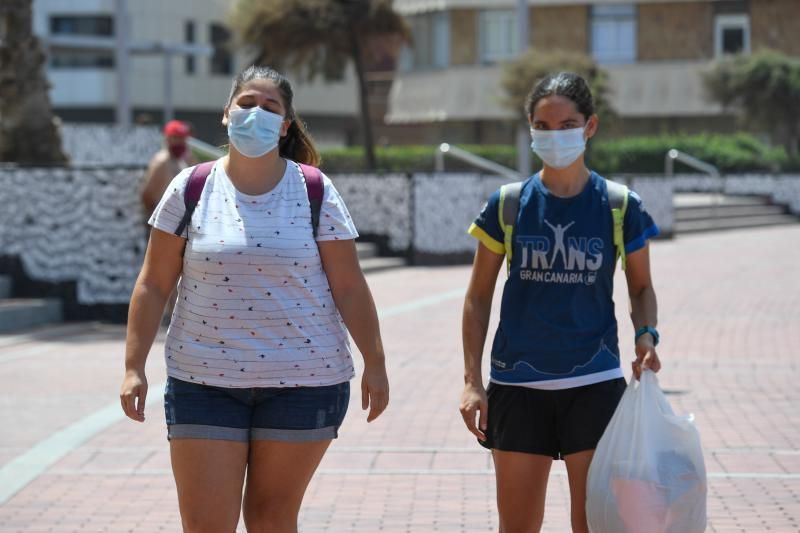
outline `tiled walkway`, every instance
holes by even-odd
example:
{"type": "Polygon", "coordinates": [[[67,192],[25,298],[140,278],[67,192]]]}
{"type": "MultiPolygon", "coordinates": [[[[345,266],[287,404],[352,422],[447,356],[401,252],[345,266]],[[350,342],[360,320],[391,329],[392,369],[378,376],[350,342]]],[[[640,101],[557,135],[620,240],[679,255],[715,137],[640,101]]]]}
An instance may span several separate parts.
{"type": "MultiPolygon", "coordinates": [[[[652,251],[653,271],[660,304],[661,357],[665,367],[659,376],[676,412],[694,412],[704,443],[709,480],[709,531],[800,531],[800,277],[800,227],[790,227],[701,235],[655,243],[652,251]]],[[[465,431],[456,407],[461,388],[460,311],[469,272],[467,267],[401,269],[368,276],[381,314],[392,388],[390,410],[368,427],[356,392],[346,422],[308,491],[301,516],[301,532],[473,532],[497,529],[490,456],[465,431]]],[[[121,376],[124,332],[120,327],[86,325],[65,327],[51,334],[0,339],[0,532],[89,531],[176,531],[180,530],[158,386],[165,379],[159,343],[152,349],[148,377],[153,391],[144,426],[121,418],[117,397],[121,376]]],[[[558,464],[551,477],[544,532],[568,532],[568,492],[563,467],[558,464]]],[[[617,277],[618,314],[625,360],[632,356],[624,283],[617,277]]]]}

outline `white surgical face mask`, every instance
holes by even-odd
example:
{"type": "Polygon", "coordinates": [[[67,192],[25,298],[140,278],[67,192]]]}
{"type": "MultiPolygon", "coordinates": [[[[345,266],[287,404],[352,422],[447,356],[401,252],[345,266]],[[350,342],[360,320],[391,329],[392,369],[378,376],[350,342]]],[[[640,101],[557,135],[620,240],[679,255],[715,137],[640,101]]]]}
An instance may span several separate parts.
{"type": "Polygon", "coordinates": [[[230,141],[236,150],[246,157],[253,158],[260,157],[275,149],[279,144],[281,125],[284,118],[280,115],[269,112],[257,106],[246,109],[238,108],[229,110],[228,125],[228,133],[230,141]]]}
{"type": "Polygon", "coordinates": [[[584,137],[584,127],[565,130],[538,130],[531,128],[532,141],[531,148],[541,159],[544,163],[550,167],[558,169],[566,168],[577,160],[580,155],[585,151],[586,141],[584,137]]]}

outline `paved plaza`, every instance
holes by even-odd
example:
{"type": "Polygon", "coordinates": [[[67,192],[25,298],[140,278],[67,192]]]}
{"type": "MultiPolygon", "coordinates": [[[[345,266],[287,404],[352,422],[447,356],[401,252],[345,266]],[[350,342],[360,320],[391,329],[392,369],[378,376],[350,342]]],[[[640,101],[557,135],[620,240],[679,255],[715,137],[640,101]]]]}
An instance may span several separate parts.
{"type": "MultiPolygon", "coordinates": [[[[656,242],[652,248],[653,276],[659,299],[662,371],[658,377],[677,413],[694,412],[703,442],[709,479],[708,504],[709,532],[800,532],[800,240],[800,225],[774,228],[697,235],[656,242]]],[[[123,368],[124,329],[118,326],[81,324],[52,327],[32,334],[0,338],[0,532],[149,532],[181,530],[170,464],[160,389],[165,378],[161,339],[153,348],[147,368],[151,390],[144,425],[123,418],[117,397],[123,368]]],[[[380,313],[392,390],[389,410],[368,426],[356,385],[346,421],[309,488],[299,520],[302,532],[472,532],[497,530],[491,457],[466,432],[457,409],[462,380],[459,314],[470,270],[466,267],[405,268],[368,275],[380,313]]],[[[563,465],[557,464],[552,471],[543,532],[569,532],[568,491],[563,465]]],[[[617,309],[624,362],[632,359],[632,329],[627,314],[624,279],[617,275],[617,309]]]]}

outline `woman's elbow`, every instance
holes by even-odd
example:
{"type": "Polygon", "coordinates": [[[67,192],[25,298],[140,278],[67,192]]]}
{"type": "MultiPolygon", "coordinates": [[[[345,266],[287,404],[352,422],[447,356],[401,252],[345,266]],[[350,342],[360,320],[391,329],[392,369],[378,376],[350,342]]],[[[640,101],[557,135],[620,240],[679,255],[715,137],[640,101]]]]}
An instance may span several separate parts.
{"type": "Polygon", "coordinates": [[[133,292],[133,297],[140,296],[149,296],[161,298],[166,300],[175,288],[177,280],[169,282],[165,279],[161,279],[147,274],[146,272],[142,272],[136,281],[133,292]]]}
{"type": "Polygon", "coordinates": [[[465,297],[464,302],[464,309],[465,313],[472,313],[477,312],[480,314],[488,314],[490,311],[492,303],[492,293],[484,294],[473,292],[468,292],[465,297]]]}
{"type": "Polygon", "coordinates": [[[644,297],[649,294],[654,294],[654,290],[651,283],[641,283],[629,287],[628,294],[631,299],[640,299],[644,297]]]}
{"type": "Polygon", "coordinates": [[[332,279],[329,278],[329,286],[334,299],[340,299],[348,297],[354,294],[359,294],[369,290],[364,276],[360,269],[345,276],[338,276],[332,279]]]}

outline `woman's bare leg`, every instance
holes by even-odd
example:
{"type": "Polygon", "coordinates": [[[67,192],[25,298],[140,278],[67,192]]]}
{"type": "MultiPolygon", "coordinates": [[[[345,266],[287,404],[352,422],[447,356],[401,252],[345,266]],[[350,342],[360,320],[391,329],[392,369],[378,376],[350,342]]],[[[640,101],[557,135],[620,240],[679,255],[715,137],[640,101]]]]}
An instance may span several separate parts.
{"type": "Polygon", "coordinates": [[[586,514],[586,491],[588,472],[589,467],[593,456],[594,450],[589,450],[566,455],[564,457],[567,469],[570,490],[571,510],[571,521],[573,533],[589,533],[586,514]]]}
{"type": "Polygon", "coordinates": [[[248,533],[296,533],[298,513],[307,487],[323,456],[332,440],[305,442],[286,442],[266,440],[251,441],[251,448],[244,502],[244,518],[248,533]]]}
{"type": "Polygon", "coordinates": [[[220,440],[192,439],[172,439],[170,445],[173,472],[177,486],[180,511],[184,533],[231,533],[235,531],[240,516],[242,491],[248,457],[248,443],[220,440]]]}
{"type": "Polygon", "coordinates": [[[498,510],[500,517],[500,533],[539,533],[543,521],[546,491],[550,469],[553,459],[549,456],[516,452],[493,450],[493,455],[496,473],[498,510]]]}

